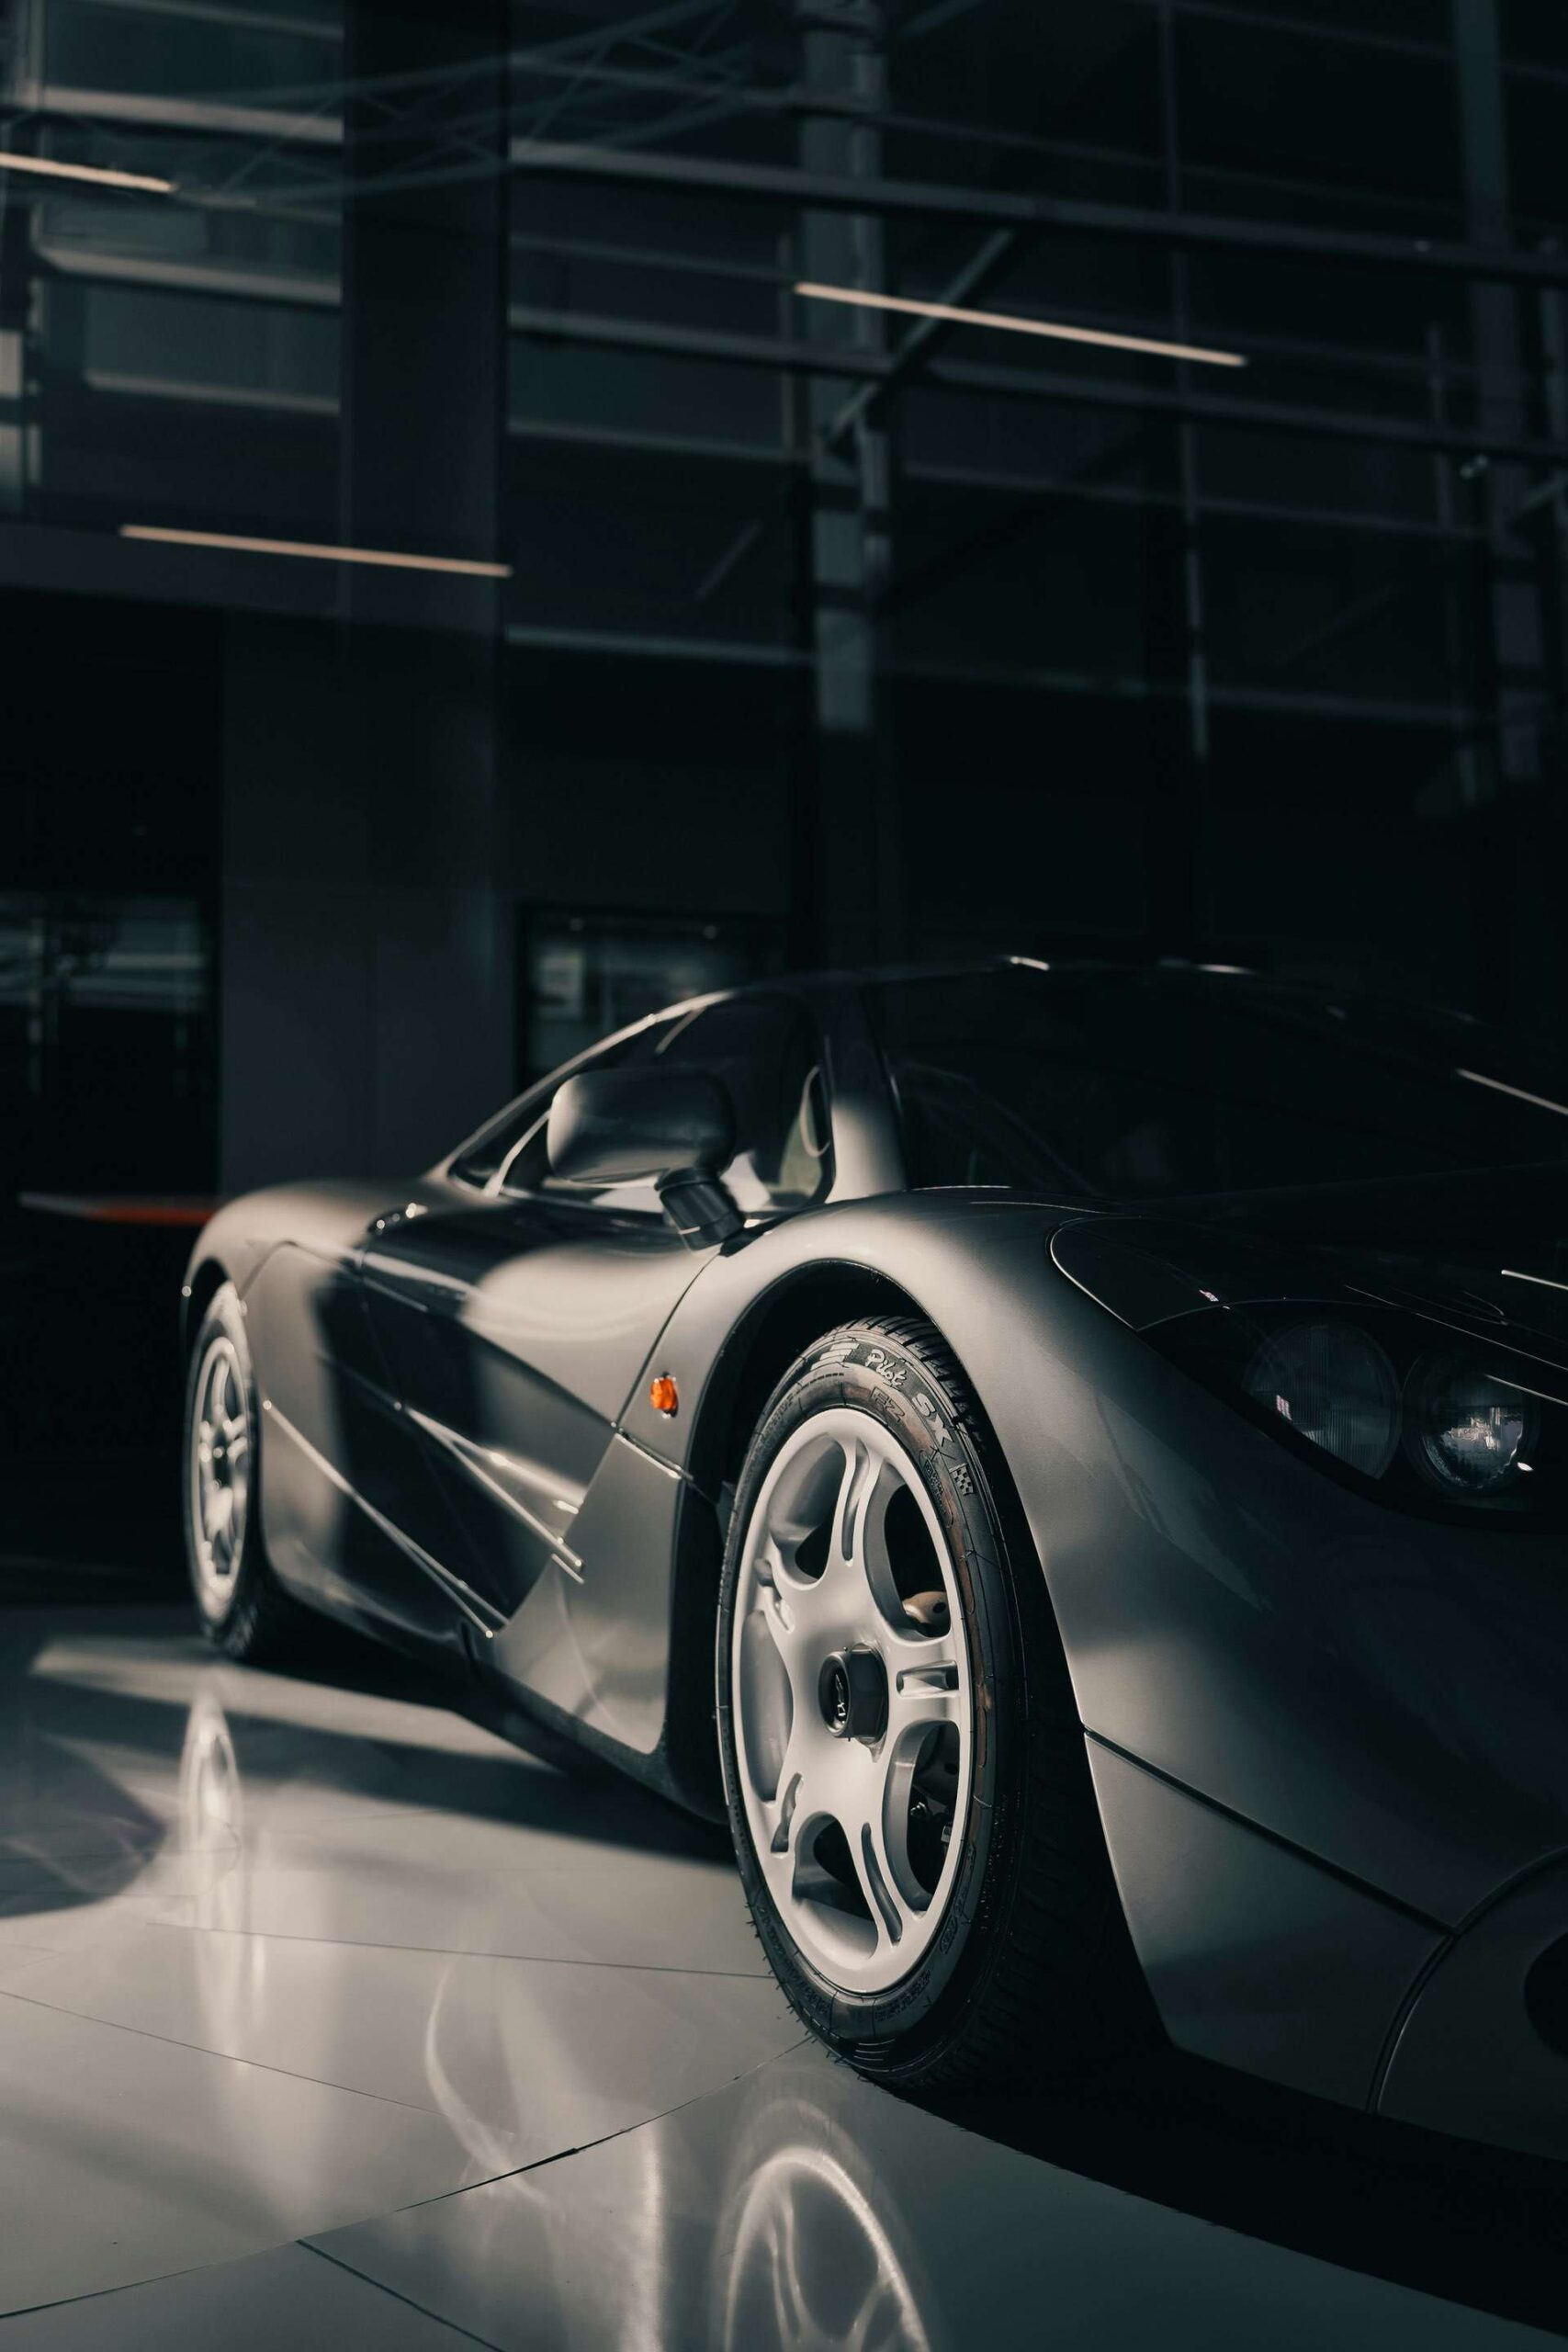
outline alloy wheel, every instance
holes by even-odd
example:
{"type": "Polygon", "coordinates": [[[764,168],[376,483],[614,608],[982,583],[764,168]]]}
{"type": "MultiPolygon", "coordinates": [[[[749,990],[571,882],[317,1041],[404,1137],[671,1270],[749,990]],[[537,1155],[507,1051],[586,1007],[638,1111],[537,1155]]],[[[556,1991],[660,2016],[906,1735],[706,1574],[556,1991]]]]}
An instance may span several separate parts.
{"type": "Polygon", "coordinates": [[[220,1332],[209,1341],[197,1375],[189,1442],[190,1509],[199,1600],[212,1621],[220,1620],[230,1606],[244,1536],[250,1489],[250,1430],[243,1368],[232,1339],[220,1332]]]}
{"type": "Polygon", "coordinates": [[[916,1967],[938,1931],[951,1893],[970,1786],[974,1718],[972,1676],[957,1581],[948,1546],[913,1459],[873,1414],[842,1407],[814,1414],[792,1433],[770,1468],[749,1523],[739,1565],[730,1667],[738,1773],[751,1839],[774,1906],[803,1955],[829,1982],[849,1992],[880,1993],[916,1967]]]}

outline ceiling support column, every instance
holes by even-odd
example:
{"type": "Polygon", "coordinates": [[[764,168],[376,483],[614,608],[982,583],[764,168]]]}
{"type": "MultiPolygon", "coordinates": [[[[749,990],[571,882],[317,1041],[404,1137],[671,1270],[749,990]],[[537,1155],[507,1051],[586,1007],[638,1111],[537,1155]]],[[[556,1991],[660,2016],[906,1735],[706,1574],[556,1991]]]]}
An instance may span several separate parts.
{"type": "MultiPolygon", "coordinates": [[[[232,622],[225,724],[230,744],[223,876],[221,1167],[229,1188],[315,1168],[392,1176],[427,1166],[506,1098],[514,1081],[513,927],[498,719],[503,583],[491,577],[342,564],[335,624],[232,622]]],[[[339,539],[348,548],[466,561],[498,561],[506,374],[506,9],[502,0],[347,0],[339,539]],[[485,168],[420,184],[444,150],[485,168]]]]}
{"type": "MultiPolygon", "coordinates": [[[[887,425],[874,411],[861,413],[841,432],[832,431],[844,402],[842,376],[807,376],[800,425],[807,443],[809,504],[800,552],[810,568],[807,635],[812,678],[814,736],[801,831],[802,868],[795,896],[808,902],[813,952],[831,962],[863,962],[899,954],[903,930],[903,865],[898,820],[898,793],[879,608],[889,571],[890,471],[887,425]]],[[[886,100],[882,11],[869,0],[797,0],[805,87],[839,100],[837,109],[801,119],[802,170],[831,176],[877,177],[881,167],[880,113],[886,100]]],[[[885,291],[884,226],[873,214],[807,209],[800,217],[798,276],[803,281],[885,291]]],[[[798,312],[804,339],[829,350],[883,353],[884,313],[801,297],[798,312]]]]}

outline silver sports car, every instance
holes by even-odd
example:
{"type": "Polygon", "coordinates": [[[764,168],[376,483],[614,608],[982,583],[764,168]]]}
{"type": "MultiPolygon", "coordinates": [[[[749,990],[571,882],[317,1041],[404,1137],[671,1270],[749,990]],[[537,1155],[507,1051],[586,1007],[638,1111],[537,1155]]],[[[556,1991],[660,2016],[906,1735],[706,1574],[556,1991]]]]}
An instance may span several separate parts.
{"type": "Polygon", "coordinates": [[[187,1275],[189,1554],[201,1621],[230,1655],[287,1662],[310,1642],[314,1610],[419,1647],[730,1830],[762,1945],[791,2002],[822,2041],[885,2082],[931,2087],[1064,2069],[1150,2007],[1176,2044],[1335,2100],[1519,2148],[1568,2155],[1568,1089],[1508,1037],[1470,1022],[1192,966],[1046,967],[1017,958],[948,971],[827,976],[710,997],[640,1022],[544,1080],[420,1178],[278,1187],[228,1204],[201,1234],[187,1275]]]}

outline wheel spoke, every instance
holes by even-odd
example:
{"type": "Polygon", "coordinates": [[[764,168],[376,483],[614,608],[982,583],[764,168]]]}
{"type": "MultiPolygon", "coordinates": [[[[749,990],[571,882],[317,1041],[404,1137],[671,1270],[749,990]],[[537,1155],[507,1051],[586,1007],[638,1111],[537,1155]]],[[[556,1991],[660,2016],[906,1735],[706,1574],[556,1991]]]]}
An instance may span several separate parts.
{"type": "Polygon", "coordinates": [[[848,1575],[857,1585],[863,1585],[866,1567],[866,1534],[868,1513],[882,1465],[870,1445],[858,1436],[845,1444],[843,1469],[835,1503],[823,1583],[831,1578],[841,1586],[848,1575]]]}
{"type": "Polygon", "coordinates": [[[215,1564],[220,1574],[226,1577],[231,1573],[235,1557],[235,1547],[231,1523],[226,1521],[214,1550],[215,1564]]]}
{"type": "Polygon", "coordinates": [[[900,1883],[900,1870],[889,1849],[885,1829],[885,1814],[889,1795],[887,1766],[895,1751],[890,1741],[874,1764],[851,1820],[840,1818],[862,1891],[876,1931],[879,1947],[901,1945],[917,1923],[919,1916],[900,1883]]]}
{"type": "Polygon", "coordinates": [[[895,1742],[915,1725],[958,1723],[962,1713],[961,1670],[951,1639],[889,1642],[888,1683],[889,1740],[895,1742]]]}
{"type": "Polygon", "coordinates": [[[773,1863],[782,1860],[785,1871],[793,1869],[793,1841],[797,1826],[806,1819],[811,1807],[802,1808],[805,1793],[804,1743],[795,1737],[786,1749],[774,1797],[762,1807],[767,1827],[765,1859],[773,1863]]]}
{"type": "Polygon", "coordinates": [[[805,1635],[802,1621],[803,1603],[808,1611],[809,1596],[795,1580],[786,1584],[782,1580],[779,1547],[770,1540],[760,1554],[757,1565],[757,1611],[766,1627],[782,1668],[788,1679],[797,1712],[802,1699],[800,1680],[805,1635]]]}

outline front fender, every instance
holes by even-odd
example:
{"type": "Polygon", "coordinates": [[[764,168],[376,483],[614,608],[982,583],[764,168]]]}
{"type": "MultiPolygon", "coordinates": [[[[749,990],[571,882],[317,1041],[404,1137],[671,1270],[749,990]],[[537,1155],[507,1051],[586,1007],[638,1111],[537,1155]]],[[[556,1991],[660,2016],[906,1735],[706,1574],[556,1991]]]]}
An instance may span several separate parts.
{"type": "Polygon", "coordinates": [[[1200,1799],[1438,1924],[1452,1925],[1503,1883],[1568,1844],[1568,1756],[1560,1693],[1568,1686],[1568,1603],[1554,1547],[1538,1536],[1418,1522],[1348,1491],[1293,1457],[1155,1351],[1057,1272],[1047,1245],[1063,1212],[1009,1200],[914,1194],[809,1214],[748,1239],[705,1267],[660,1339],[659,1361],[698,1408],[672,1423],[654,1412],[640,1383],[625,1410],[626,1433],[684,1469],[726,1338],[764,1293],[816,1266],[852,1266],[897,1284],[935,1325],[955,1353],[1002,1447],[1043,1570],[1086,1731],[1200,1799]]]}

